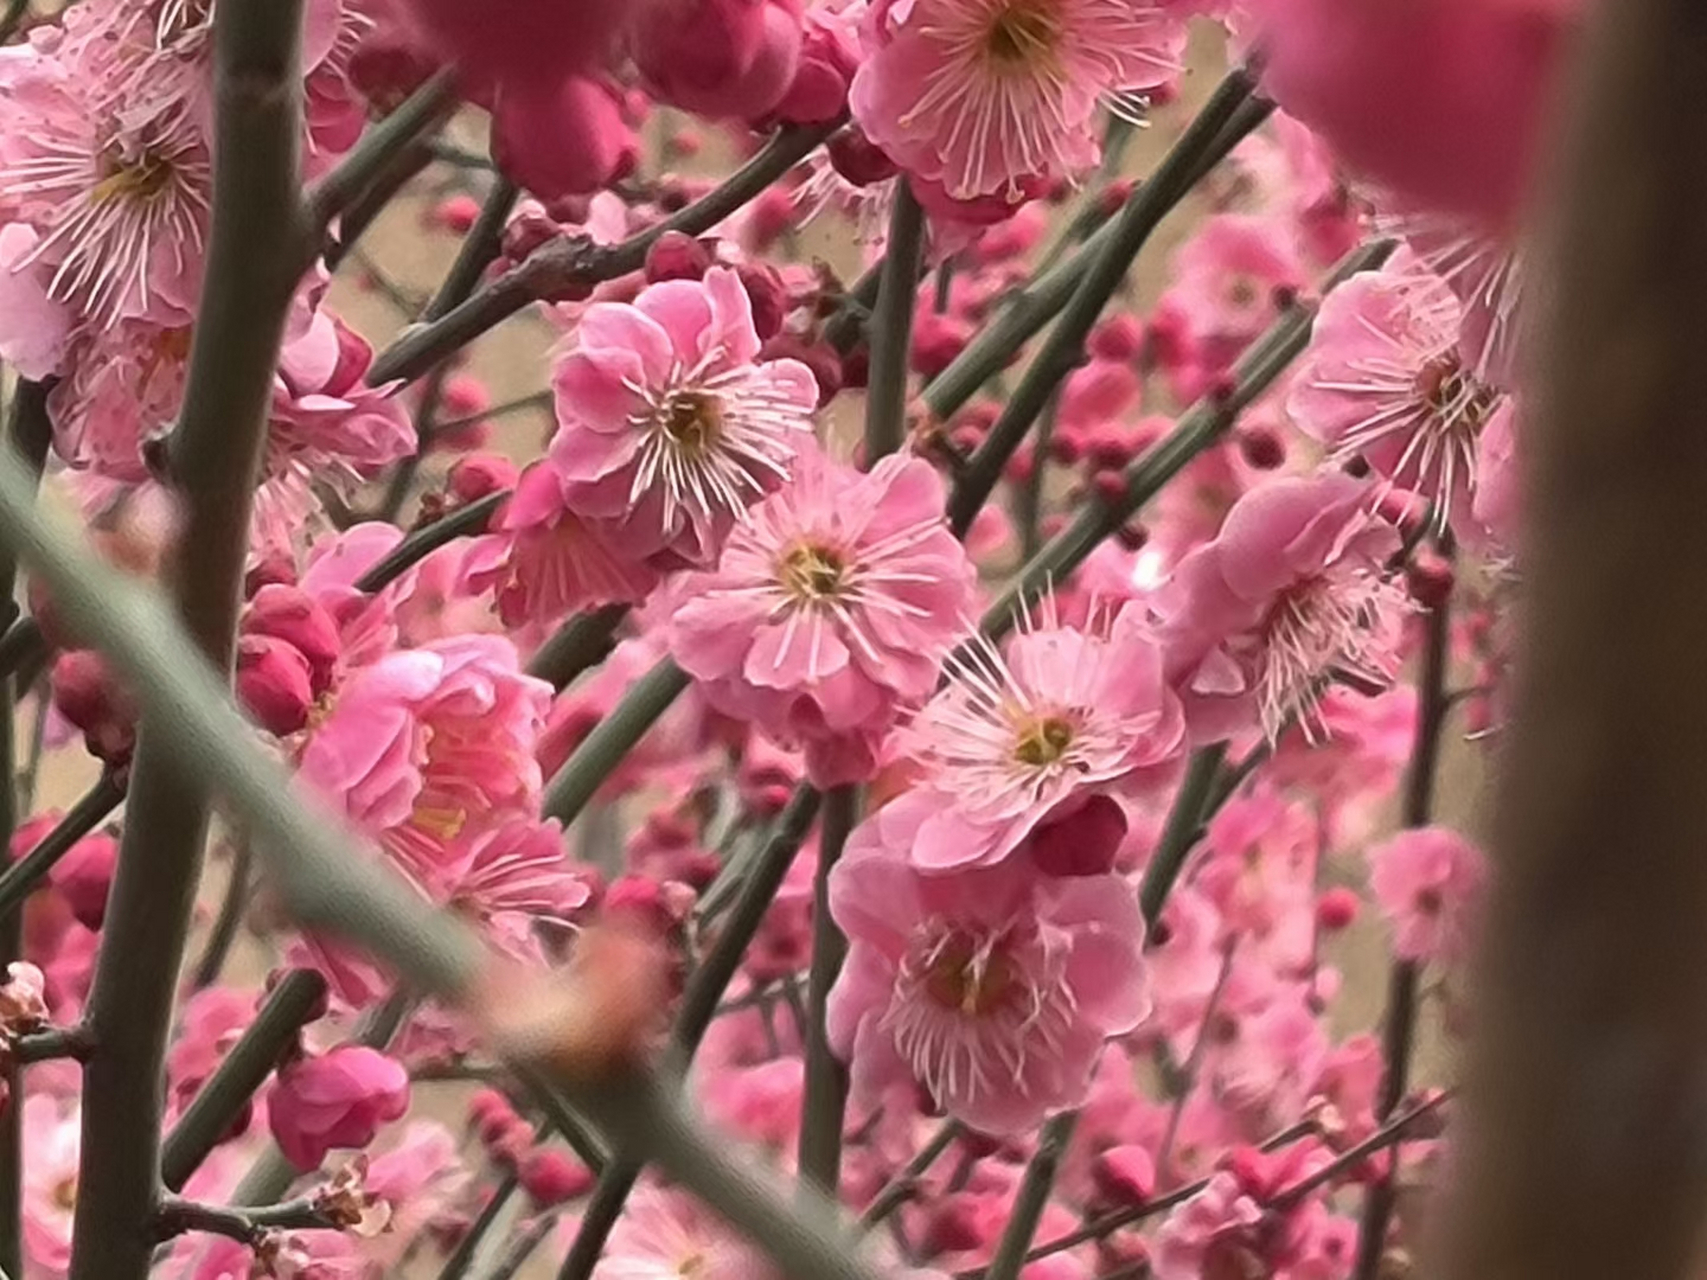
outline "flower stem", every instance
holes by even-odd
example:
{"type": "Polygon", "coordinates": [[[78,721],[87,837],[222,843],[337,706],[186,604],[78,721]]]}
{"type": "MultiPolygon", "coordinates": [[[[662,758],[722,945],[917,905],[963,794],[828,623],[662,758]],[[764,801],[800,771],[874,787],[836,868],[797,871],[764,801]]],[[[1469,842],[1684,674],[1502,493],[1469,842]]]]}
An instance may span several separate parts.
{"type": "Polygon", "coordinates": [[[813,900],[813,935],[807,999],[807,1032],[804,1049],[804,1086],[798,1156],[799,1177],[834,1198],[839,1191],[843,1128],[848,1088],[847,1070],[831,1050],[826,1031],[829,994],[845,960],[848,942],[830,914],[829,878],[858,819],[860,800],[858,787],[845,786],[832,789],[825,795],[813,900]]]}
{"type": "Polygon", "coordinates": [[[689,676],[667,656],[629,688],[621,701],[580,744],[548,784],[541,815],[569,825],[673,701],[690,685],[689,676]]]}
{"type": "Polygon", "coordinates": [[[593,609],[577,615],[566,622],[535,652],[527,665],[528,674],[547,681],[560,692],[585,671],[601,662],[615,645],[615,633],[630,612],[630,605],[617,604],[593,609]]]}
{"type": "MultiPolygon", "coordinates": [[[[24,1081],[16,1062],[3,1076],[11,1102],[0,1117],[0,1270],[21,1277],[23,1262],[22,1200],[23,1142],[20,1116],[24,1081]]],[[[23,380],[16,386],[1,447],[13,453],[34,485],[39,484],[51,435],[47,406],[50,385],[23,380]]],[[[8,852],[20,817],[16,752],[16,680],[0,674],[0,851],[8,852]]],[[[0,965],[23,958],[23,913],[0,908],[0,965]]],[[[18,577],[17,554],[10,546],[0,547],[0,600],[12,602],[18,577]]]]}
{"type": "Polygon", "coordinates": [[[514,1173],[508,1173],[494,1187],[478,1215],[469,1226],[439,1273],[439,1280],[463,1280],[474,1260],[480,1246],[502,1216],[520,1188],[520,1178],[514,1173]]]}
{"type": "Polygon", "coordinates": [[[1175,884],[1211,810],[1209,804],[1221,771],[1226,749],[1224,742],[1199,749],[1192,757],[1169,815],[1161,838],[1145,870],[1140,887],[1140,903],[1147,930],[1154,930],[1175,884]]]}
{"type": "MultiPolygon", "coordinates": [[[[1431,821],[1443,731],[1450,707],[1448,684],[1451,653],[1451,610],[1449,598],[1431,607],[1425,615],[1425,644],[1418,688],[1417,727],[1407,775],[1401,818],[1407,829],[1427,826],[1431,821]]],[[[1374,1110],[1377,1123],[1386,1122],[1394,1113],[1407,1088],[1418,1012],[1421,966],[1415,960],[1400,958],[1391,966],[1383,1025],[1382,1052],[1383,1072],[1374,1110]]],[[[1400,1151],[1396,1142],[1383,1174],[1370,1185],[1363,1204],[1353,1273],[1354,1280],[1373,1280],[1379,1270],[1391,1218],[1396,1205],[1400,1151]]]]}
{"type": "Polygon", "coordinates": [[[1053,1188],[1061,1162],[1077,1122],[1078,1113],[1070,1110],[1047,1121],[1040,1134],[1038,1147],[1021,1182],[1009,1220],[985,1273],[986,1280],[1016,1280],[1025,1262],[1053,1188]]]}
{"type": "Polygon", "coordinates": [[[952,1118],[944,1121],[933,1135],[912,1158],[878,1193],[861,1213],[858,1224],[861,1232],[868,1231],[880,1224],[916,1193],[918,1180],[962,1133],[962,1126],[952,1118]]]}
{"type": "MultiPolygon", "coordinates": [[[[1089,500],[1072,523],[1045,546],[983,617],[982,630],[992,638],[1005,634],[1033,599],[1070,575],[1103,540],[1113,534],[1201,453],[1222,438],[1241,412],[1265,394],[1308,344],[1315,310],[1298,302],[1281,315],[1270,329],[1253,343],[1235,369],[1232,385],[1225,394],[1206,397],[1181,416],[1169,436],[1125,469],[1125,491],[1112,501],[1089,500]]],[[[1323,289],[1324,294],[1355,273],[1378,266],[1393,252],[1393,241],[1378,241],[1354,251],[1332,272],[1323,289]]]]}
{"type": "MultiPolygon", "coordinates": [[[[957,532],[964,532],[996,484],[1005,466],[1064,378],[1082,362],[1085,340],[1161,219],[1187,194],[1200,175],[1199,162],[1210,149],[1219,148],[1218,160],[1239,141],[1224,131],[1237,110],[1254,92],[1253,80],[1244,70],[1234,70],[1225,79],[1150,180],[1141,186],[1115,219],[1106,238],[1097,245],[1052,330],[957,483],[950,505],[950,522],[957,532]]],[[[1249,122],[1252,130],[1261,118],[1249,122]]]]}
{"type": "Polygon", "coordinates": [[[219,1063],[165,1139],[161,1157],[161,1180],[170,1191],[180,1191],[216,1145],[225,1137],[290,1045],[294,1043],[304,1025],[324,1012],[326,981],[316,970],[291,970],[276,984],[255,1019],[219,1063]]]}
{"type": "Polygon", "coordinates": [[[363,135],[345,157],[316,186],[308,197],[309,216],[320,231],[364,193],[397,153],[407,149],[437,127],[456,105],[455,76],[448,68],[429,79],[398,107],[363,135]]]}
{"type": "MultiPolygon", "coordinates": [[[[695,970],[685,992],[671,1035],[673,1066],[685,1070],[708,1029],[749,945],[818,813],[821,798],[815,789],[800,787],[749,872],[720,929],[716,942],[695,970]]],[[[580,1225],[559,1273],[559,1280],[588,1280],[643,1165],[630,1155],[616,1155],[602,1173],[585,1208],[580,1225]]]]}
{"type": "Polygon", "coordinates": [[[898,450],[904,442],[909,364],[915,303],[925,238],[925,216],[907,181],[898,181],[875,309],[870,322],[870,371],[867,391],[863,466],[870,467],[882,457],[898,450]]]}

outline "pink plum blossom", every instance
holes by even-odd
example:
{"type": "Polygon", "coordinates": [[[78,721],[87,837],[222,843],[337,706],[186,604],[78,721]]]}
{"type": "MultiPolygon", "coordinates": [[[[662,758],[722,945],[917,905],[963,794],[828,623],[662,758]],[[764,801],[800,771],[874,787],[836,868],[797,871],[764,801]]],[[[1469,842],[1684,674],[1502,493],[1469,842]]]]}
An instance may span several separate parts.
{"type": "Polygon", "coordinates": [[[735,271],[714,267],[702,281],[672,280],[649,286],[632,303],[595,303],[583,314],[573,346],[559,359],[554,377],[559,428],[550,447],[550,463],[562,482],[564,504],[581,518],[596,524],[626,559],[661,569],[710,566],[729,530],[752,502],[786,482],[796,455],[810,437],[818,390],[810,370],[795,360],[762,361],[747,293],[735,271]]]}
{"type": "Polygon", "coordinates": [[[1319,682],[1337,667],[1385,684],[1394,675],[1396,624],[1406,606],[1401,590],[1386,577],[1384,561],[1399,546],[1396,531],[1368,514],[1373,499],[1370,484],[1330,472],[1311,478],[1280,478],[1243,496],[1229,513],[1216,540],[1188,554],[1153,599],[1160,632],[1167,650],[1169,676],[1185,701],[1195,736],[1204,739],[1223,737],[1255,721],[1273,738],[1296,715],[1308,729],[1320,698],[1319,682]]]}
{"type": "Polygon", "coordinates": [[[1329,460],[1336,463],[1359,457],[1397,486],[1435,501],[1441,523],[1466,517],[1478,485],[1480,436],[1504,397],[1473,372],[1459,347],[1463,309],[1458,299],[1440,278],[1398,266],[1359,274],[1332,293],[1322,304],[1310,348],[1296,373],[1287,409],[1298,426],[1329,448],[1329,460]]]}
{"type": "Polygon", "coordinates": [[[1174,78],[1184,49],[1184,26],[1149,0],[880,0],[871,6],[866,29],[868,55],[853,79],[850,96],[854,116],[867,135],[912,175],[939,185],[957,201],[999,194],[1013,196],[1029,181],[1073,176],[1095,164],[1098,153],[1096,115],[1104,98],[1154,88],[1174,78]]]}
{"type": "Polygon", "coordinates": [[[333,1148],[363,1148],[372,1142],[382,1124],[402,1117],[409,1105],[409,1079],[401,1063],[363,1045],[342,1045],[319,1057],[304,1057],[281,1070],[267,1100],[270,1130],[288,1160],[301,1172],[316,1169],[333,1148]]]}
{"type": "Polygon", "coordinates": [[[896,1081],[913,1080],[947,1111],[976,1130],[1000,1134],[1022,1132],[1084,1099],[1105,1040],[1138,1027],[1151,1009],[1142,951],[1144,929],[1134,891],[1113,875],[1044,880],[1015,863],[928,876],[857,838],[831,873],[830,910],[850,940],[849,957],[831,996],[828,1033],[837,1053],[850,1062],[856,1095],[871,1096],[896,1081]]]}
{"type": "Polygon", "coordinates": [[[636,1191],[611,1234],[596,1273],[604,1280],[663,1280],[689,1272],[706,1280],[769,1280],[772,1271],[762,1256],[693,1198],[680,1190],[648,1184],[636,1191]]]}
{"type": "Polygon", "coordinates": [[[45,269],[28,261],[39,241],[41,236],[30,226],[16,223],[0,226],[0,356],[23,377],[40,381],[58,373],[64,364],[73,321],[71,311],[50,297],[45,269]]]}
{"type": "Polygon", "coordinates": [[[1093,794],[1142,790],[1166,781],[1181,762],[1186,743],[1184,714],[1163,678],[1162,653],[1139,608],[1128,606],[1098,628],[1083,630],[1058,625],[1048,609],[1038,624],[1024,628],[1001,648],[985,643],[952,664],[948,686],[927,703],[909,727],[902,749],[917,761],[922,776],[919,789],[902,800],[887,824],[911,826],[907,855],[919,868],[936,870],[991,865],[1007,857],[1040,825],[1073,819],[1093,794]]]}
{"type": "Polygon", "coordinates": [[[441,883],[447,868],[457,865],[470,841],[509,818],[533,816],[543,781],[533,755],[551,697],[549,684],[521,674],[513,646],[500,636],[465,636],[390,654],[353,675],[302,753],[301,778],[339,805],[358,826],[376,836],[400,867],[426,889],[441,883]]]}
{"type": "Polygon", "coordinates": [[[1449,963],[1463,958],[1468,950],[1488,873],[1482,853],[1457,833],[1445,827],[1425,827],[1401,832],[1370,851],[1370,883],[1377,902],[1394,931],[1394,952],[1412,961],[1449,963]]]}
{"type": "Polygon", "coordinates": [[[804,745],[809,775],[818,786],[867,779],[877,764],[877,746],[903,709],[922,703],[933,689],[942,660],[963,629],[974,596],[972,566],[944,522],[944,487],[924,461],[894,455],[865,475],[809,451],[799,457],[791,484],[757,504],[729,538],[716,571],[693,580],[669,626],[672,653],[719,711],[756,724],[783,743],[804,745]]]}

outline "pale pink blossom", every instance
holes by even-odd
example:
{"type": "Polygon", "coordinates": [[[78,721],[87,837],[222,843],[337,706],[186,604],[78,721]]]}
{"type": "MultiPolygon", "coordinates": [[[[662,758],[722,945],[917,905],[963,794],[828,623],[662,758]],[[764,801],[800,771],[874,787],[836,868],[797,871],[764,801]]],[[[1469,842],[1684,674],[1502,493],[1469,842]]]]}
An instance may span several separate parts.
{"type": "Polygon", "coordinates": [[[22,1219],[24,1252],[34,1267],[49,1275],[64,1275],[70,1261],[73,1218],[77,1202],[81,1124],[77,1109],[65,1109],[57,1099],[37,1092],[22,1100],[22,1219]]]}
{"type": "MultiPolygon", "coordinates": [[[[687,1193],[647,1183],[632,1196],[610,1235],[605,1250],[593,1273],[595,1280],[678,1280],[687,1273],[701,1280],[770,1280],[773,1271],[760,1253],[687,1193]]],[[[565,1224],[573,1230],[572,1219],[565,1224]]]]}
{"type": "Polygon", "coordinates": [[[1509,398],[1487,419],[1480,442],[1478,484],[1472,508],[1475,524],[1488,535],[1497,547],[1509,552],[1519,546],[1524,487],[1521,462],[1520,411],[1515,399],[1509,398]]]}
{"type": "Polygon", "coordinates": [[[300,334],[283,346],[276,374],[267,440],[266,470],[274,478],[293,472],[351,497],[356,485],[416,450],[415,434],[403,405],[385,390],[369,388],[364,379],[372,359],[372,350],[360,336],[329,312],[316,309],[300,334]]]}
{"type": "Polygon", "coordinates": [[[1335,670],[1354,673],[1369,683],[1388,684],[1396,672],[1398,624],[1408,606],[1402,591],[1386,574],[1385,561],[1399,547],[1395,530],[1371,516],[1372,486],[1341,474],[1327,473],[1312,478],[1279,478],[1246,494],[1230,511],[1216,540],[1189,553],[1152,599],[1167,652],[1169,676],[1185,701],[1194,735],[1204,741],[1227,736],[1257,722],[1272,739],[1295,717],[1314,734],[1322,681],[1335,670]]]}
{"type": "Polygon", "coordinates": [[[831,874],[831,912],[850,940],[848,960],[830,998],[829,1035],[836,1052],[851,1063],[855,1095],[870,1097],[899,1081],[916,1081],[944,1110],[981,1132],[1012,1133],[1030,1130],[1051,1113],[1076,1106],[1085,1098],[1104,1041],[1138,1027],[1152,1007],[1142,955],[1144,930],[1135,892],[1115,876],[1043,878],[1016,863],[928,876],[856,838],[831,874]]]}
{"type": "Polygon", "coordinates": [[[622,558],[661,569],[712,564],[729,529],[751,503],[784,483],[799,449],[810,440],[818,386],[806,366],[794,360],[759,361],[760,344],[746,290],[734,270],[713,267],[702,281],[672,280],[649,286],[632,303],[595,303],[583,314],[574,344],[557,362],[554,378],[559,429],[549,449],[551,465],[563,483],[563,503],[580,518],[596,524],[622,558]]]}
{"type": "Polygon", "coordinates": [[[1425,827],[1401,832],[1369,852],[1371,889],[1381,910],[1394,930],[1394,954],[1412,961],[1451,963],[1467,955],[1487,878],[1487,868],[1482,852],[1454,831],[1443,827],[1425,827]]]}
{"type": "Polygon", "coordinates": [[[1157,1280],[1202,1280],[1204,1276],[1273,1274],[1260,1255],[1259,1231],[1264,1219],[1263,1207],[1245,1192],[1232,1172],[1217,1172],[1202,1192],[1171,1212],[1156,1234],[1152,1263],[1157,1280]]]}
{"type": "Polygon", "coordinates": [[[1480,436],[1503,396],[1475,373],[1459,347],[1464,309],[1441,278],[1401,266],[1358,274],[1323,301],[1309,348],[1295,377],[1287,408],[1298,427],[1328,446],[1330,463],[1360,457],[1394,485],[1432,500],[1441,524],[1467,516],[1478,485],[1480,436]]]}
{"type": "Polygon", "coordinates": [[[141,482],[148,473],[142,450],[146,441],[167,432],[179,412],[187,372],[191,333],[187,322],[164,326],[133,319],[104,328],[86,326],[76,331],[68,357],[70,372],[55,387],[48,401],[56,452],[73,467],[88,468],[101,475],[128,482],[141,482]]]}
{"type": "Polygon", "coordinates": [[[792,482],[755,506],[727,540],[717,569],[684,585],[684,601],[670,621],[671,652],[719,711],[754,723],[784,744],[804,746],[809,775],[820,786],[867,779],[876,767],[878,745],[903,709],[923,703],[935,685],[942,660],[962,632],[973,602],[973,569],[943,518],[944,491],[935,471],[920,459],[892,456],[864,474],[808,450],[798,458],[792,482]]]}
{"type": "Polygon", "coordinates": [[[1073,818],[1092,795],[1146,789],[1168,780],[1182,760],[1186,742],[1183,709],[1163,678],[1162,654],[1138,607],[1127,607],[1099,626],[1081,629],[1057,625],[1051,606],[1038,624],[1024,627],[1000,649],[985,642],[951,664],[949,684],[922,709],[909,728],[902,749],[919,763],[923,785],[900,804],[923,811],[907,856],[920,868],[943,869],[994,864],[1009,856],[1039,826],[1073,818]]]}
{"type": "Polygon", "coordinates": [[[383,1124],[401,1117],[409,1106],[409,1080],[407,1070],[395,1060],[365,1045],[341,1045],[323,1055],[300,1058],[282,1069],[267,1096],[269,1126],[284,1155],[300,1172],[317,1169],[329,1151],[335,1148],[363,1148],[372,1142],[383,1124]]]}
{"type": "Polygon", "coordinates": [[[950,198],[963,200],[998,194],[1014,197],[1029,182],[1077,175],[1097,162],[1099,109],[1106,99],[1161,86],[1177,75],[1184,46],[1184,25],[1150,0],[877,0],[866,23],[868,54],[852,81],[849,103],[864,132],[910,174],[942,186],[950,198]]]}

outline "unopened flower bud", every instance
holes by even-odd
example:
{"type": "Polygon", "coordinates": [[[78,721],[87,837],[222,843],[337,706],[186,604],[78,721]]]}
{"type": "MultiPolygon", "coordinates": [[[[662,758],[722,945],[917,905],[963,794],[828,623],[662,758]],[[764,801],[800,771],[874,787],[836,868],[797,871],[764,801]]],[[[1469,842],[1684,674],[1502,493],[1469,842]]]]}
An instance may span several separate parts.
{"type": "Polygon", "coordinates": [[[306,725],[314,697],[311,670],[307,659],[289,643],[272,636],[246,635],[238,638],[235,684],[239,700],[260,728],[276,736],[288,736],[306,725]]]}

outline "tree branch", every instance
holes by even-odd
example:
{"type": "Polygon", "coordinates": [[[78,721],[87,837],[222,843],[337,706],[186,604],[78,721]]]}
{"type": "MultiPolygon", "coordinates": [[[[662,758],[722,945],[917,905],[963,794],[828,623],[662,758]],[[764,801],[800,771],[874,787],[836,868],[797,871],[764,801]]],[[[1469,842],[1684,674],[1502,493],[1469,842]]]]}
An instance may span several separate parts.
{"type": "MultiPolygon", "coordinates": [[[[177,608],[196,647],[228,678],[254,488],[264,440],[276,358],[308,238],[298,189],[302,86],[298,58],[303,0],[221,4],[215,16],[216,141],[211,239],[182,413],[171,443],[171,470],[184,503],[184,523],[173,573],[177,608]]],[[[70,1280],[141,1280],[148,1270],[160,1141],[163,1064],[179,967],[186,942],[209,816],[207,782],[186,765],[182,744],[166,720],[145,716],[141,725],[125,829],[89,1002],[97,1049],[85,1075],[82,1161],[70,1280]]]]}

